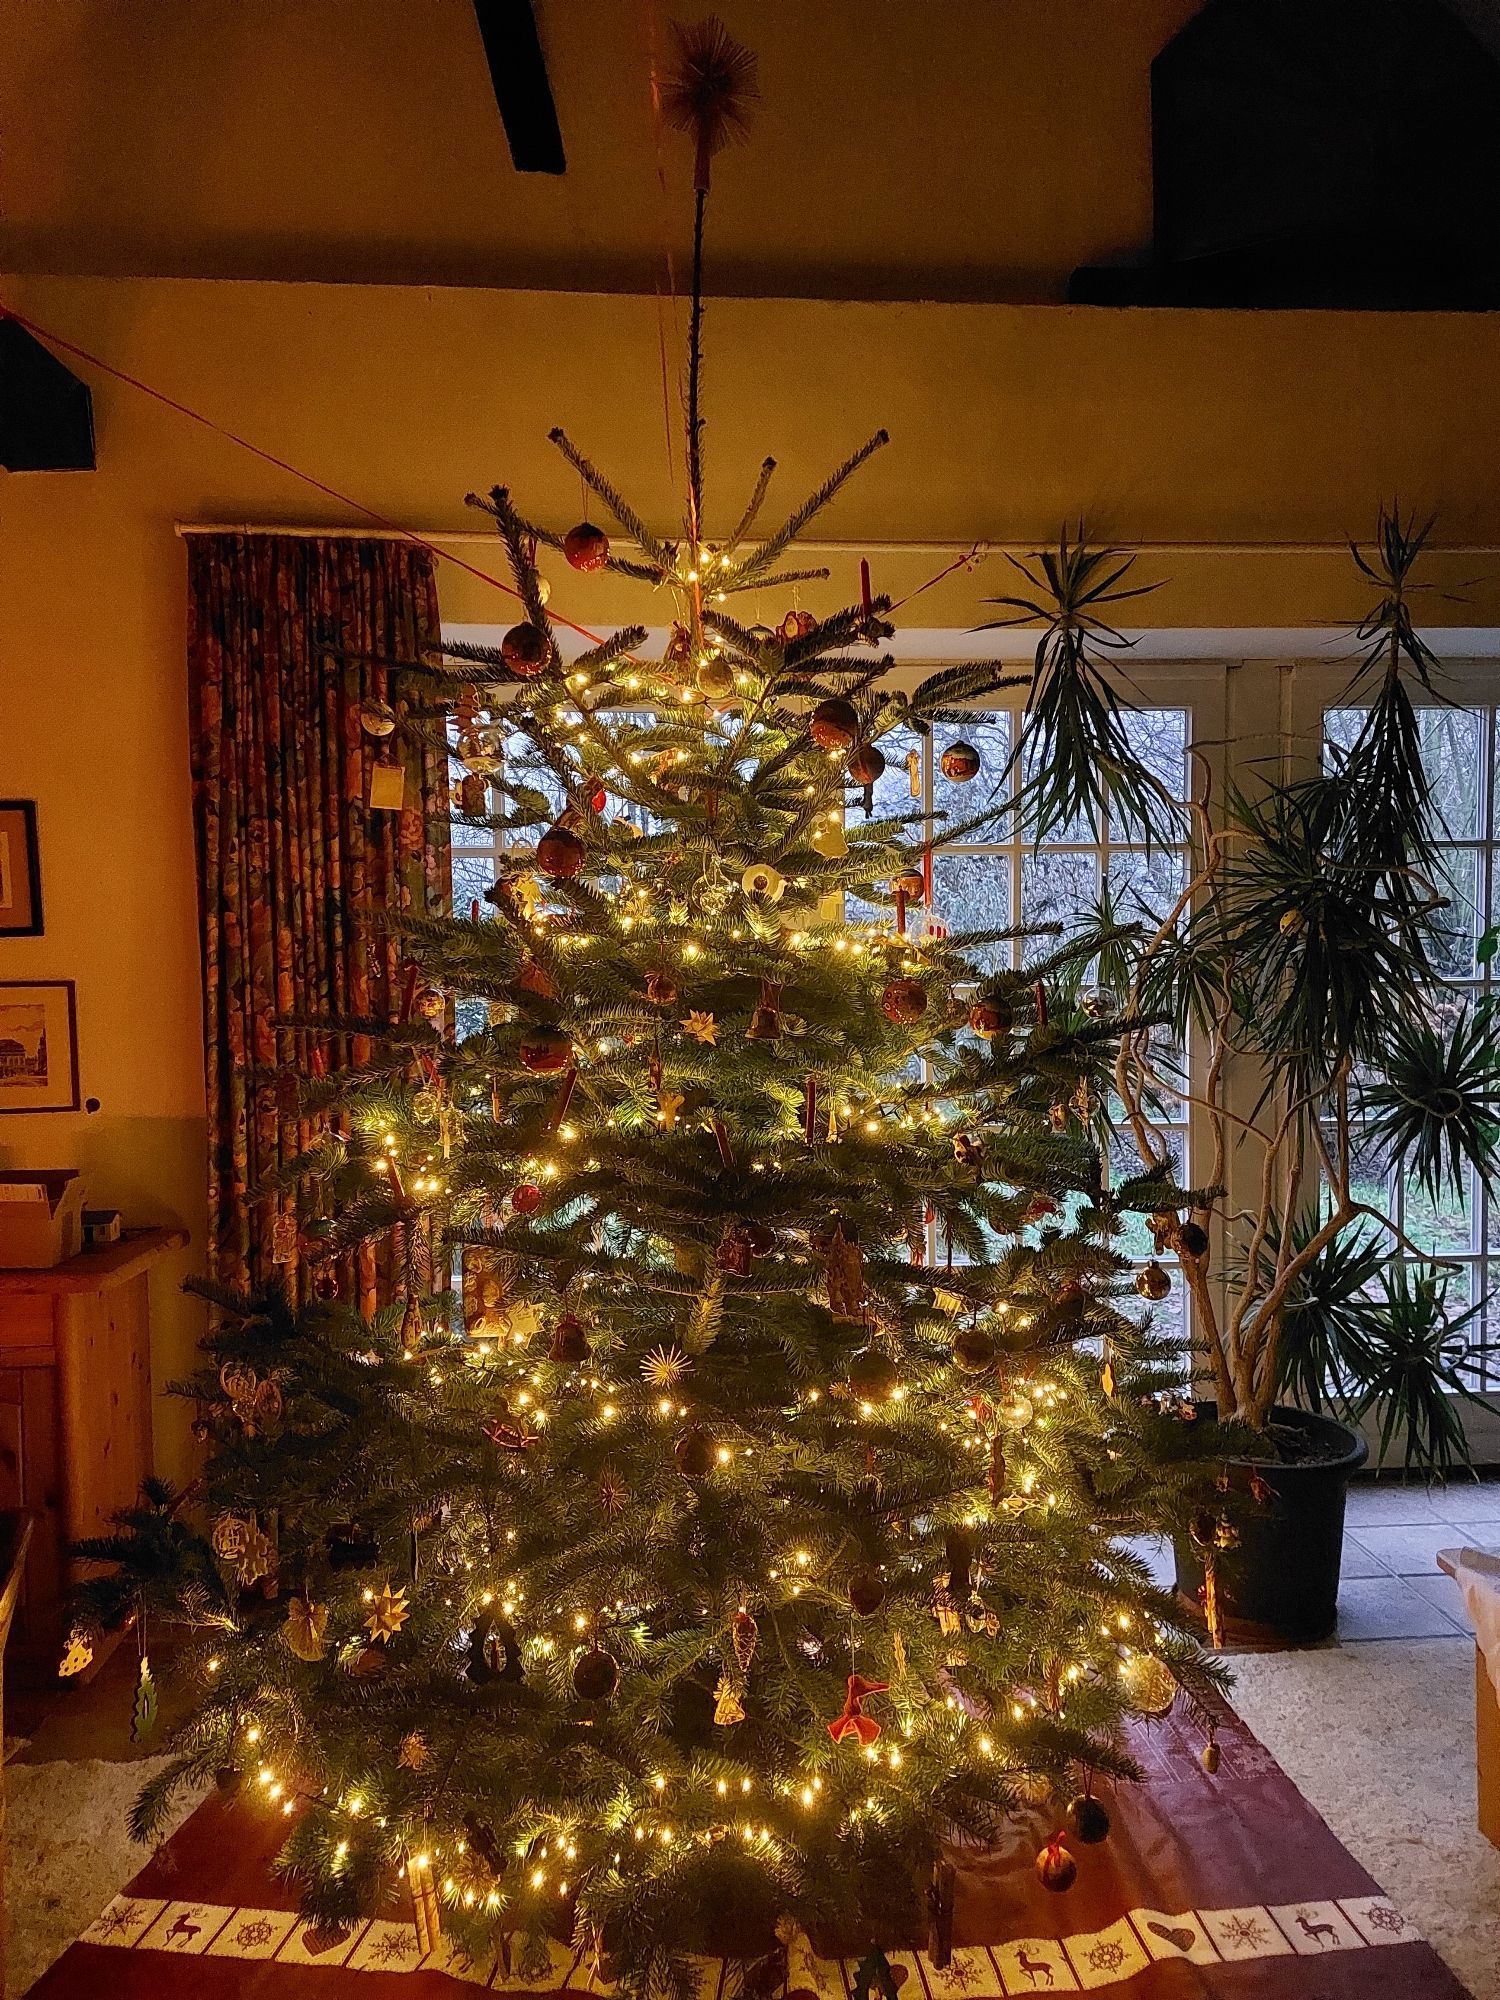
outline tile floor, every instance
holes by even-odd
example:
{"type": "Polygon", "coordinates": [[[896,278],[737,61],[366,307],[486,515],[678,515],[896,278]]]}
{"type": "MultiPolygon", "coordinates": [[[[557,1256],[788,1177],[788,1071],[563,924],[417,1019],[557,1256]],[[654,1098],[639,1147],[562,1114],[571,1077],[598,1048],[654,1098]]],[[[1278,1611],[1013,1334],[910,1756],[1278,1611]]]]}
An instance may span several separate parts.
{"type": "MultiPolygon", "coordinates": [[[[1337,1644],[1423,1639],[1471,1639],[1472,1633],[1457,1584],[1438,1570],[1436,1556],[1442,1548],[1473,1546],[1500,1553],[1500,1478],[1455,1483],[1445,1488],[1404,1487],[1391,1483],[1355,1482],[1348,1493],[1339,1603],[1337,1644]]],[[[1171,1549],[1153,1550],[1142,1548],[1160,1580],[1171,1582],[1171,1549]]]]}
{"type": "Polygon", "coordinates": [[[1351,1487],[1347,1504],[1338,1634],[1340,1643],[1421,1638],[1472,1637],[1457,1584],[1438,1570],[1436,1556],[1441,1548],[1471,1546],[1500,1552],[1500,1480],[1481,1480],[1434,1488],[1358,1483],[1351,1487]]]}

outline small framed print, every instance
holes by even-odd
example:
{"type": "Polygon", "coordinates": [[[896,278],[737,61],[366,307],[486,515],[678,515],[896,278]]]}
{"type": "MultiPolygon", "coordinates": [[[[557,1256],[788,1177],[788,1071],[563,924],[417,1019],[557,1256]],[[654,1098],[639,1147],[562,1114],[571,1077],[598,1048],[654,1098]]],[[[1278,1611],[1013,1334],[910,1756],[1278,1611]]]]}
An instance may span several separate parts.
{"type": "Polygon", "coordinates": [[[80,1103],[74,981],[68,980],[0,983],[0,1113],[77,1110],[80,1103]]]}
{"type": "Polygon", "coordinates": [[[0,936],[40,935],[43,931],[40,866],[35,802],[25,800],[0,800],[0,936]]]}

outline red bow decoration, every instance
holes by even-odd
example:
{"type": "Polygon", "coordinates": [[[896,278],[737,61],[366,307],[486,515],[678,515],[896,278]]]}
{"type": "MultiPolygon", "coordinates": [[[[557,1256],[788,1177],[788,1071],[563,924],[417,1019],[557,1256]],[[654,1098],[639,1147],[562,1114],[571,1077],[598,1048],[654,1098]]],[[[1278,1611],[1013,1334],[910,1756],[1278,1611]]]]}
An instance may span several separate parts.
{"type": "Polygon", "coordinates": [[[887,1691],[889,1683],[868,1680],[857,1674],[851,1674],[847,1680],[846,1702],[842,1713],[826,1727],[836,1745],[852,1732],[857,1736],[862,1746],[869,1748],[882,1734],[881,1724],[862,1712],[862,1703],[869,1696],[887,1691]]]}

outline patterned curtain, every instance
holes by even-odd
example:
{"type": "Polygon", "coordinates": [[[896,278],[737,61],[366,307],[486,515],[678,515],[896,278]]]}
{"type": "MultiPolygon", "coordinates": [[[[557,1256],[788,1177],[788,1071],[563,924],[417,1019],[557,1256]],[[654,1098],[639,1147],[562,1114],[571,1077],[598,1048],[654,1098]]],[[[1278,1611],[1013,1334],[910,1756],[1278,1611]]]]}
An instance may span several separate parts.
{"type": "MultiPolygon", "coordinates": [[[[310,1278],[292,1193],[265,1193],[263,1183],[317,1139],[320,1128],[265,1071],[281,1064],[305,1075],[357,1064],[368,1054],[357,1039],[280,1025],[289,1017],[397,1019],[405,998],[401,944],[382,920],[391,912],[443,908],[448,894],[447,761],[441,746],[405,730],[380,738],[361,725],[368,702],[403,708],[400,677],[374,661],[415,663],[432,655],[440,634],[431,556],[400,541],[226,534],[189,537],[188,661],[199,898],[204,970],[210,1268],[221,1283],[240,1288],[278,1278],[299,1298],[310,1278]],[[393,764],[405,771],[399,809],[371,805],[371,783],[390,784],[393,764]]],[[[367,1308],[389,1291],[367,1259],[360,1286],[367,1308]]]]}

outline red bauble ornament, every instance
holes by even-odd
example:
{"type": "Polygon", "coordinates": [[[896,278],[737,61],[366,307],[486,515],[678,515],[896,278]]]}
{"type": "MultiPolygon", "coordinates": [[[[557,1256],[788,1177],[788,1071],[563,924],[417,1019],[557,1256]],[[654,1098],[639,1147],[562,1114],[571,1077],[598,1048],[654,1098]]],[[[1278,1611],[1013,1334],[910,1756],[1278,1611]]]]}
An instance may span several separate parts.
{"type": "Polygon", "coordinates": [[[563,552],[569,565],[581,572],[595,571],[603,567],[609,559],[610,547],[608,535],[594,524],[585,521],[569,530],[563,539],[563,552]]]}
{"type": "Polygon", "coordinates": [[[848,766],[849,775],[857,783],[864,785],[874,785],[886,770],[886,758],[874,744],[865,743],[857,746],[851,755],[848,766]]]}
{"type": "Polygon", "coordinates": [[[536,1074],[555,1074],[569,1067],[573,1059],[573,1047],[570,1037],[559,1028],[539,1027],[528,1031],[518,1050],[519,1058],[525,1068],[536,1074]]]}
{"type": "Polygon", "coordinates": [[[743,1227],[746,1242],[753,1255],[760,1256],[768,1254],[776,1248],[777,1240],[776,1231],[770,1226],[761,1222],[746,1222],[743,1227]]]}
{"type": "Polygon", "coordinates": [[[941,752],[940,767],[944,776],[954,782],[967,782],[977,775],[981,768],[981,758],[979,752],[971,745],[965,742],[956,742],[941,752]]]}
{"type": "Polygon", "coordinates": [[[892,894],[901,894],[909,901],[924,902],[926,894],[926,883],[924,873],[919,869],[913,868],[900,871],[891,879],[890,890],[892,894]]]}
{"type": "Polygon", "coordinates": [[[850,749],[858,739],[859,726],[857,713],[852,704],[842,698],[830,697],[820,702],[812,712],[809,727],[813,741],[820,748],[830,751],[850,749]]]}
{"type": "Polygon", "coordinates": [[[600,784],[589,794],[588,801],[589,809],[597,815],[603,813],[608,801],[608,795],[604,787],[600,784]]]}
{"type": "Polygon", "coordinates": [[[552,827],[538,842],[536,857],[538,868],[552,880],[563,880],[577,875],[583,864],[585,853],[584,844],[577,834],[559,824],[552,827]]]}
{"type": "Polygon", "coordinates": [[[914,978],[897,978],[888,982],[883,991],[881,999],[882,1010],[889,1021],[899,1025],[910,1025],[921,1019],[927,1009],[927,994],[921,983],[914,978]]]}
{"type": "Polygon", "coordinates": [[[504,633],[501,643],[502,658],[515,676],[522,679],[534,678],[543,672],[548,662],[550,646],[546,632],[531,623],[519,623],[504,633]]]}
{"type": "Polygon", "coordinates": [[[524,1217],[529,1217],[539,1212],[543,1201],[543,1191],[537,1184],[523,1183],[513,1189],[510,1197],[512,1207],[515,1213],[524,1217]]]}
{"type": "Polygon", "coordinates": [[[666,970],[653,970],[646,975],[646,996],[652,1004],[667,1007],[674,1006],[678,997],[678,987],[676,982],[666,970]]]}
{"type": "Polygon", "coordinates": [[[619,1667],[613,1657],[601,1649],[594,1648],[582,1655],[575,1665],[572,1677],[574,1689],[580,1698],[591,1701],[606,1700],[614,1693],[619,1681],[619,1667]]]}
{"type": "Polygon", "coordinates": [[[566,1365],[580,1365],[590,1358],[591,1350],[583,1324],[573,1313],[560,1316],[554,1331],[549,1351],[549,1360],[566,1365]]]}
{"type": "Polygon", "coordinates": [[[1064,1846],[1060,1832],[1045,1845],[1036,1858],[1035,1866],[1038,1879],[1046,1889],[1060,1893],[1069,1889],[1076,1879],[1077,1865],[1064,1846]]]}
{"type": "Polygon", "coordinates": [[[684,1432],[675,1447],[674,1454],[679,1469],[685,1477],[696,1479],[706,1476],[714,1464],[714,1446],[707,1431],[695,1427],[684,1432]]]}
{"type": "Polygon", "coordinates": [[[986,1040],[1010,1033],[1013,1023],[1013,1013],[1008,1007],[994,999],[977,999],[969,1008],[968,1025],[975,1034],[986,1040]]]}
{"type": "Polygon", "coordinates": [[[871,1616],[882,1606],[886,1595],[886,1584],[878,1573],[872,1570],[863,1570],[855,1573],[849,1580],[848,1594],[851,1607],[858,1616],[871,1616]]]}

